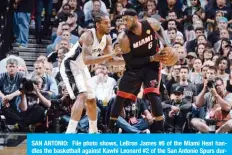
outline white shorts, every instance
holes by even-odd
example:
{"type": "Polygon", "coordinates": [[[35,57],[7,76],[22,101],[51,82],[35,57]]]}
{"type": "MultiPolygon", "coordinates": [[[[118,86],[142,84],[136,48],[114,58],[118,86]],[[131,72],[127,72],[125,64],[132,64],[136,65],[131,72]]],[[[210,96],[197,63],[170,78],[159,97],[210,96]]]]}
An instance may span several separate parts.
{"type": "Polygon", "coordinates": [[[91,80],[91,76],[89,71],[87,67],[87,65],[85,68],[81,69],[76,68],[74,62],[73,64],[71,60],[70,66],[75,80],[75,83],[78,89],[79,93],[87,92],[85,93],[87,93],[87,97],[88,99],[92,99],[95,98],[95,95],[93,90],[91,86],[90,85],[89,81],[91,80]]]}
{"type": "Polygon", "coordinates": [[[95,94],[89,82],[91,78],[91,76],[87,66],[79,68],[75,61],[69,60],[63,60],[61,64],[60,71],[60,73],[62,77],[67,89],[71,99],[72,99],[76,98],[75,94],[74,94],[72,85],[74,81],[79,93],[87,93],[87,99],[93,99],[95,98],[95,94]]]}

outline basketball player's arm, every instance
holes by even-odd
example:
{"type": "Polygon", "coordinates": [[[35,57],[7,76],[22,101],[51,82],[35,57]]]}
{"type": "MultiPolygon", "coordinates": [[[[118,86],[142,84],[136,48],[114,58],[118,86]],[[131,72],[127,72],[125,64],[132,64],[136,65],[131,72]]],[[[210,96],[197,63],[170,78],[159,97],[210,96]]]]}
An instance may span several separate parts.
{"type": "Polygon", "coordinates": [[[111,54],[109,53],[114,53],[115,56],[107,61],[106,63],[111,66],[113,66],[124,65],[125,63],[124,59],[122,59],[116,55],[121,54],[122,54],[121,51],[122,50],[116,49],[113,50],[112,45],[112,40],[110,36],[108,34],[107,39],[107,44],[105,49],[104,50],[104,55],[111,54]]]}
{"type": "Polygon", "coordinates": [[[153,30],[159,34],[162,38],[161,39],[158,35],[159,40],[163,43],[161,44],[164,44],[164,46],[170,45],[170,41],[169,39],[164,31],[163,27],[162,27],[160,22],[157,20],[153,18],[147,18],[148,23],[149,23],[153,30]]]}
{"type": "Polygon", "coordinates": [[[82,44],[83,60],[86,65],[89,65],[101,63],[106,61],[112,58],[113,56],[113,54],[112,53],[98,57],[99,56],[92,56],[92,50],[93,38],[91,34],[89,33],[91,32],[85,32],[81,37],[80,41],[82,44]]]}
{"type": "Polygon", "coordinates": [[[129,40],[127,36],[123,31],[122,33],[120,33],[118,37],[119,47],[120,47],[123,54],[123,57],[126,63],[131,66],[136,66],[141,65],[148,64],[154,61],[160,61],[160,57],[157,54],[153,56],[142,57],[138,58],[140,57],[135,57],[131,54],[130,49],[131,51],[130,47],[130,43],[129,40]]]}

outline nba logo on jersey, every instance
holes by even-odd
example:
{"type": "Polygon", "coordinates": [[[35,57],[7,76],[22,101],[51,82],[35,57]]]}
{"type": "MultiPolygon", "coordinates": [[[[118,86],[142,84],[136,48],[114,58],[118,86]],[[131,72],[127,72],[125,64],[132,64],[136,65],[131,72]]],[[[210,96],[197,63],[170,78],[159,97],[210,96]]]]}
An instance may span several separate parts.
{"type": "Polygon", "coordinates": [[[147,30],[146,33],[149,34],[152,32],[149,30],[147,30]]]}

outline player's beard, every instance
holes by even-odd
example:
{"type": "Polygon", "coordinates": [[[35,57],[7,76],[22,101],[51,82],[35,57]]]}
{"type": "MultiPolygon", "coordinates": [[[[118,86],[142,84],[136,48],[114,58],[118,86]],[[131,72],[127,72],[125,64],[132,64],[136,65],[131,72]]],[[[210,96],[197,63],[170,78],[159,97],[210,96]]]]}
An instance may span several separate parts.
{"type": "Polygon", "coordinates": [[[133,31],[134,30],[136,29],[137,25],[133,23],[132,23],[131,27],[129,29],[133,31]]]}

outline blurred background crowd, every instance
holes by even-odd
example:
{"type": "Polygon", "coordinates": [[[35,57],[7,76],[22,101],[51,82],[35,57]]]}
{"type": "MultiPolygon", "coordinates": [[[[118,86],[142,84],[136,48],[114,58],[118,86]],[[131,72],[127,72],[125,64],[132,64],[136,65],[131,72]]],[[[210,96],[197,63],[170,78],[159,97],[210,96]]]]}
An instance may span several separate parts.
{"type": "MultiPolygon", "coordinates": [[[[109,15],[112,28],[110,34],[112,38],[113,49],[119,48],[117,40],[118,34],[126,29],[120,13],[127,8],[132,8],[136,10],[140,19],[153,18],[159,21],[165,30],[172,47],[176,48],[179,55],[179,60],[174,66],[168,67],[164,66],[162,70],[161,93],[160,97],[165,118],[165,132],[169,133],[212,132],[222,126],[225,133],[232,130],[231,120],[232,116],[232,43],[232,9],[230,0],[88,0],[5,0],[1,2],[0,11],[1,16],[0,25],[0,59],[2,59],[0,67],[0,97],[1,109],[0,132],[54,132],[59,133],[64,132],[69,120],[73,101],[70,99],[59,72],[59,66],[65,55],[79,39],[80,35],[88,29],[94,27],[94,16],[101,11],[109,15]],[[30,53],[35,52],[30,50],[30,36],[34,36],[36,46],[44,44],[43,40],[48,38],[49,42],[43,55],[39,55],[33,63],[33,69],[29,70],[28,65],[17,52],[24,50],[30,53]],[[20,90],[24,90],[25,94],[21,95],[20,90]],[[22,106],[25,101],[27,106],[22,106]]],[[[108,66],[104,64],[88,66],[92,76],[91,84],[96,94],[98,109],[98,127],[101,133],[110,132],[107,127],[111,106],[114,100],[120,78],[123,74],[124,66],[108,66]]],[[[149,133],[149,126],[152,122],[150,103],[143,98],[143,90],[142,88],[135,103],[130,102],[126,104],[117,124],[121,133],[149,133]]],[[[77,128],[78,132],[88,132],[88,120],[85,110],[77,128]]]]}

